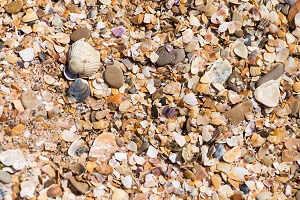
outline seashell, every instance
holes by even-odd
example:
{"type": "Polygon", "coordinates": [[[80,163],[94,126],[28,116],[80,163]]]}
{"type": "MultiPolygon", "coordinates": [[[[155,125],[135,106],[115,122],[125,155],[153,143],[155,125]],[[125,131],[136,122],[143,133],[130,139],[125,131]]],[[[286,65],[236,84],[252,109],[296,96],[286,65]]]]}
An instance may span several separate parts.
{"type": "Polygon", "coordinates": [[[246,46],[242,43],[238,43],[234,48],[234,53],[240,57],[243,58],[247,58],[248,56],[248,50],[246,46]]]}
{"type": "Polygon", "coordinates": [[[274,144],[279,144],[283,142],[284,142],[286,135],[287,137],[286,130],[279,128],[277,129],[275,129],[273,135],[274,136],[276,137],[276,141],[275,139],[274,144]]]}
{"type": "Polygon", "coordinates": [[[276,107],[279,102],[280,94],[280,92],[277,80],[271,80],[261,85],[254,91],[254,95],[257,101],[269,107],[276,107]]]}
{"type": "Polygon", "coordinates": [[[300,149],[300,139],[292,138],[288,138],[285,142],[285,146],[288,150],[293,151],[291,150],[296,150],[300,149]]]}
{"type": "Polygon", "coordinates": [[[188,94],[186,94],[183,99],[186,104],[193,105],[197,105],[198,103],[197,99],[195,95],[196,94],[190,93],[188,94]]]}
{"type": "Polygon", "coordinates": [[[83,153],[88,153],[89,151],[89,150],[86,145],[84,141],[76,141],[72,143],[68,150],[68,154],[73,157],[75,157],[79,156],[83,153]]]}
{"type": "Polygon", "coordinates": [[[82,79],[79,78],[74,81],[74,82],[68,90],[68,94],[75,98],[76,102],[81,102],[85,100],[90,94],[90,88],[88,82],[82,79]]]}
{"type": "Polygon", "coordinates": [[[212,183],[215,189],[217,190],[221,187],[222,181],[222,177],[221,179],[220,175],[216,174],[214,174],[211,178],[212,183]]]}
{"type": "Polygon", "coordinates": [[[223,160],[227,162],[233,162],[238,159],[241,155],[241,149],[238,145],[237,147],[235,147],[228,151],[223,155],[223,160]]]}
{"type": "Polygon", "coordinates": [[[78,78],[78,75],[76,74],[72,74],[69,69],[69,67],[65,67],[63,70],[63,73],[66,79],[70,80],[74,80],[78,78]]]}
{"type": "Polygon", "coordinates": [[[119,27],[112,28],[111,31],[112,32],[114,36],[118,37],[122,37],[122,36],[126,31],[126,30],[123,26],[119,26],[119,27]]]}
{"type": "Polygon", "coordinates": [[[300,13],[297,13],[294,18],[295,22],[295,23],[299,28],[300,26],[300,13]]]}
{"type": "Polygon", "coordinates": [[[286,1],[291,7],[288,14],[288,19],[291,23],[293,21],[295,16],[300,10],[300,1],[298,0],[299,1],[295,0],[288,0],[288,1],[286,0],[286,1]]]}
{"type": "Polygon", "coordinates": [[[72,46],[69,52],[69,69],[71,73],[76,74],[77,74],[89,77],[93,75],[96,71],[97,72],[100,67],[100,55],[91,45],[84,41],[84,39],[81,39],[72,44],[72,46]]]}
{"type": "Polygon", "coordinates": [[[262,30],[266,27],[269,26],[270,22],[270,21],[264,18],[262,19],[261,20],[258,26],[258,29],[262,30]]]}
{"type": "Polygon", "coordinates": [[[162,114],[164,115],[169,119],[170,119],[177,115],[177,113],[176,109],[168,106],[167,106],[163,109],[162,114]]]}
{"type": "Polygon", "coordinates": [[[250,141],[251,141],[253,147],[258,147],[262,146],[265,142],[265,139],[260,136],[259,134],[253,133],[250,141]]]}
{"type": "Polygon", "coordinates": [[[300,159],[300,153],[296,151],[290,151],[286,149],[284,149],[282,153],[282,161],[285,162],[291,162],[296,161],[300,159]]]}

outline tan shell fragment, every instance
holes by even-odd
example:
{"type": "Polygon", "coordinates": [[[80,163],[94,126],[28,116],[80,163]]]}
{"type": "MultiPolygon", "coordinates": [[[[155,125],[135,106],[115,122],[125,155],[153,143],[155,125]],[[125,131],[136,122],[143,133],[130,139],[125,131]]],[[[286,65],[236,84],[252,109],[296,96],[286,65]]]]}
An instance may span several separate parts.
{"type": "Polygon", "coordinates": [[[220,175],[216,174],[214,174],[211,178],[212,183],[215,189],[217,190],[221,187],[222,181],[222,177],[221,179],[220,175]]]}
{"type": "Polygon", "coordinates": [[[100,66],[100,56],[99,52],[94,49],[90,44],[81,39],[72,44],[72,46],[69,52],[69,69],[71,73],[76,74],[82,75],[88,77],[92,76],[95,73],[99,70],[100,66]]]}
{"type": "Polygon", "coordinates": [[[287,135],[285,130],[283,129],[277,128],[279,129],[275,129],[273,135],[268,137],[275,137],[273,141],[272,139],[273,144],[279,144],[283,142],[284,142],[285,138],[287,135]]]}
{"type": "Polygon", "coordinates": [[[233,162],[238,159],[241,155],[241,149],[238,145],[237,147],[235,147],[228,151],[223,155],[223,160],[227,162],[233,162]]]}
{"type": "Polygon", "coordinates": [[[260,136],[259,134],[253,133],[252,137],[251,138],[251,142],[253,147],[258,147],[262,146],[265,142],[265,139],[260,136]]]}
{"type": "Polygon", "coordinates": [[[243,58],[247,58],[248,56],[248,50],[246,46],[247,45],[241,44],[243,43],[238,43],[234,48],[234,53],[240,57],[243,58]]]}

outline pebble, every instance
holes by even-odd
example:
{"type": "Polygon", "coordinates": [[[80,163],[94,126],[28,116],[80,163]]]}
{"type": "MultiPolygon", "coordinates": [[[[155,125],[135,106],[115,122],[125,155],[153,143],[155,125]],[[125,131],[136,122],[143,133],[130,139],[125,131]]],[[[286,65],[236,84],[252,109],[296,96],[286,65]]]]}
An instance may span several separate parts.
{"type": "Polygon", "coordinates": [[[181,84],[178,82],[172,82],[168,84],[163,88],[163,92],[166,94],[176,94],[180,93],[181,89],[181,84]]]}
{"type": "Polygon", "coordinates": [[[253,104],[249,101],[245,101],[245,102],[239,104],[234,107],[230,110],[225,112],[224,114],[227,119],[231,120],[234,125],[236,125],[240,123],[241,121],[245,120],[245,114],[248,112],[252,112],[253,108],[253,104]]]}
{"type": "Polygon", "coordinates": [[[153,146],[149,146],[148,148],[147,155],[148,156],[151,158],[156,158],[158,153],[158,152],[153,146]]]}
{"type": "Polygon", "coordinates": [[[237,72],[233,71],[227,80],[227,87],[232,90],[238,93],[239,93],[245,89],[245,85],[243,80],[239,74],[237,72]]]}
{"type": "Polygon", "coordinates": [[[71,41],[75,42],[76,41],[82,38],[89,39],[90,35],[91,35],[91,31],[89,29],[85,28],[79,28],[75,30],[75,32],[74,30],[70,36],[71,41]]]}
{"type": "Polygon", "coordinates": [[[15,135],[19,136],[24,134],[26,130],[26,128],[23,124],[19,124],[15,126],[11,129],[11,133],[14,135],[15,135]]]}
{"type": "Polygon", "coordinates": [[[174,48],[170,51],[168,51],[166,45],[165,45],[161,47],[156,51],[156,53],[159,57],[156,62],[156,63],[158,66],[171,65],[175,65],[182,62],[185,58],[185,53],[183,49],[174,48]]]}
{"type": "Polygon", "coordinates": [[[72,176],[69,180],[71,184],[74,188],[74,189],[82,194],[85,194],[88,190],[89,187],[87,183],[79,182],[72,176]]]}
{"type": "Polygon", "coordinates": [[[21,0],[17,0],[19,1],[13,1],[5,5],[5,11],[10,14],[15,14],[19,12],[19,10],[20,12],[23,6],[23,1],[21,0]]]}
{"type": "Polygon", "coordinates": [[[279,103],[280,93],[279,86],[279,82],[276,80],[271,80],[261,85],[254,91],[254,95],[257,101],[269,107],[275,107],[279,103]]]}
{"type": "Polygon", "coordinates": [[[22,93],[21,97],[21,101],[25,109],[29,108],[31,109],[35,107],[41,103],[41,100],[38,100],[34,91],[29,90],[27,91],[23,93],[22,93]]]}
{"type": "Polygon", "coordinates": [[[62,191],[61,187],[57,184],[52,184],[54,185],[51,185],[49,189],[48,188],[46,195],[47,193],[47,197],[51,198],[58,197],[62,195],[62,191]]]}
{"type": "Polygon", "coordinates": [[[104,73],[104,78],[107,83],[112,87],[114,88],[118,88],[122,87],[123,84],[125,80],[124,77],[123,72],[120,67],[116,64],[115,64],[107,67],[104,73]]]}
{"type": "Polygon", "coordinates": [[[284,71],[283,66],[282,64],[279,64],[277,65],[265,75],[259,79],[256,83],[256,87],[258,87],[263,84],[269,81],[270,80],[277,80],[282,75],[284,71]]]}
{"type": "Polygon", "coordinates": [[[5,184],[10,184],[12,181],[12,177],[11,176],[8,172],[1,170],[0,171],[0,182],[1,182],[5,184]]]}
{"type": "Polygon", "coordinates": [[[232,71],[232,68],[223,62],[221,61],[216,61],[208,72],[205,73],[204,76],[201,77],[200,81],[203,83],[218,83],[223,84],[226,82],[230,75],[232,71]]]}
{"type": "Polygon", "coordinates": [[[129,198],[128,194],[123,190],[121,189],[116,188],[112,195],[112,200],[128,200],[129,198]]]}
{"type": "Polygon", "coordinates": [[[32,61],[34,58],[34,53],[33,48],[28,48],[21,50],[19,53],[20,57],[25,61],[32,61]]]}

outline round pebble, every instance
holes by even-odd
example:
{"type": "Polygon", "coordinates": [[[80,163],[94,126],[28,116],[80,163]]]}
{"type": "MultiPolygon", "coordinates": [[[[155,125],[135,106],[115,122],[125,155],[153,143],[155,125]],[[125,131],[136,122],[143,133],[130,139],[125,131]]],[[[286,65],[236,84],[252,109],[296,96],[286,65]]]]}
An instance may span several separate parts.
{"type": "Polygon", "coordinates": [[[70,36],[71,41],[75,42],[76,41],[82,38],[88,39],[90,37],[91,33],[91,31],[89,29],[85,28],[79,28],[75,30],[75,32],[74,30],[70,36]]]}
{"type": "Polygon", "coordinates": [[[15,14],[19,12],[19,10],[20,12],[23,6],[23,1],[14,1],[10,2],[11,3],[5,5],[5,9],[7,13],[11,14],[15,14]]]}
{"type": "Polygon", "coordinates": [[[175,65],[182,62],[183,61],[185,57],[185,53],[183,49],[173,49],[170,51],[168,51],[166,46],[161,46],[156,52],[156,53],[159,57],[156,63],[158,66],[162,66],[172,64],[170,65],[175,65]]]}
{"type": "Polygon", "coordinates": [[[12,178],[10,174],[8,172],[1,170],[0,171],[0,182],[5,183],[3,184],[8,184],[12,182],[12,178]]]}
{"type": "Polygon", "coordinates": [[[104,78],[107,83],[112,87],[114,88],[118,88],[122,87],[122,86],[124,82],[124,77],[123,72],[119,66],[115,64],[107,67],[104,73],[104,78]]]}

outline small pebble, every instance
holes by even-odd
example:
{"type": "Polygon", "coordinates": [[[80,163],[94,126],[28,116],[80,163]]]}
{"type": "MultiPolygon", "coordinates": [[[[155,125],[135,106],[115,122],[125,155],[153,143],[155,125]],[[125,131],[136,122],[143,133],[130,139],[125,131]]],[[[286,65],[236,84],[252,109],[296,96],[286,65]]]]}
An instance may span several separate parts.
{"type": "Polygon", "coordinates": [[[70,36],[71,41],[75,42],[76,41],[82,38],[89,39],[90,35],[91,35],[91,31],[89,29],[85,28],[79,28],[75,30],[75,32],[74,30],[70,36]]]}
{"type": "Polygon", "coordinates": [[[5,184],[10,184],[12,181],[12,177],[11,176],[8,172],[1,170],[0,171],[0,182],[1,182],[5,184]]]}
{"type": "Polygon", "coordinates": [[[87,183],[80,182],[78,181],[72,176],[69,180],[71,185],[72,185],[74,189],[82,194],[85,194],[88,190],[89,187],[87,183]]]}
{"type": "Polygon", "coordinates": [[[21,10],[23,6],[23,1],[19,0],[15,1],[12,1],[9,3],[5,5],[5,11],[10,14],[15,14],[21,11],[21,10]]]}
{"type": "Polygon", "coordinates": [[[185,57],[185,53],[183,49],[177,49],[175,48],[169,52],[166,46],[161,46],[156,52],[156,53],[159,57],[156,62],[156,63],[158,66],[171,65],[175,65],[182,62],[183,61],[185,57]]]}
{"type": "Polygon", "coordinates": [[[124,79],[123,71],[121,69],[117,64],[112,65],[108,66],[104,72],[104,78],[107,83],[112,87],[114,88],[118,88],[122,87],[123,84],[125,80],[124,79]]]}

